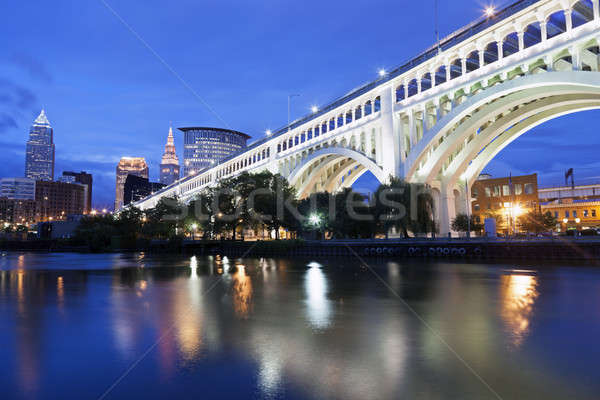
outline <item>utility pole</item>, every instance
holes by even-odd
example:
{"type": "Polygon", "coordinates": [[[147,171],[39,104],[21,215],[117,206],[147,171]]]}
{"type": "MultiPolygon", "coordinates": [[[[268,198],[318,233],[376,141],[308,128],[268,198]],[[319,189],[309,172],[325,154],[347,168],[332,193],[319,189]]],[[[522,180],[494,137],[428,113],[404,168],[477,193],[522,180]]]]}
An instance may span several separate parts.
{"type": "Polygon", "coordinates": [[[291,99],[294,97],[298,97],[301,95],[299,94],[289,94],[288,97],[288,131],[290,130],[291,116],[291,99]]]}
{"type": "Polygon", "coordinates": [[[434,0],[434,25],[436,40],[437,49],[439,55],[441,52],[439,34],[439,30],[438,11],[439,7],[438,6],[438,0],[434,0]]]}

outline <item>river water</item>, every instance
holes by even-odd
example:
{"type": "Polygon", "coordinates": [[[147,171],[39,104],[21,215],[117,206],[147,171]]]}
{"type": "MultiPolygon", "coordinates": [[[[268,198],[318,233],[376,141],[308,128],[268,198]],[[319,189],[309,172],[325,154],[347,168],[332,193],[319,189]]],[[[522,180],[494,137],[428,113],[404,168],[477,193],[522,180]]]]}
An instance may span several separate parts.
{"type": "Polygon", "coordinates": [[[0,258],[0,399],[133,399],[185,398],[398,399],[600,399],[600,269],[588,266],[442,263],[368,260],[371,268],[361,267],[357,259],[230,259],[223,257],[151,256],[143,254],[69,254],[3,253],[0,258]]]}

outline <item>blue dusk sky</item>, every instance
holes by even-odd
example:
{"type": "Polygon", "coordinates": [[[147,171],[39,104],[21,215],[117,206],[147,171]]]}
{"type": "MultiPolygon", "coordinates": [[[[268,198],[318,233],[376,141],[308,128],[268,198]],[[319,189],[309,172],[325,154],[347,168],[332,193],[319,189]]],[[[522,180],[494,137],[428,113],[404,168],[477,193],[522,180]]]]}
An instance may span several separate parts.
{"type": "MultiPolygon", "coordinates": [[[[292,119],[308,113],[312,104],[321,105],[376,77],[378,69],[397,66],[434,43],[434,0],[284,1],[204,1],[58,0],[50,1],[34,0],[19,2],[3,1],[0,10],[0,144],[3,148],[0,176],[22,176],[24,172],[24,151],[30,125],[43,106],[54,129],[56,148],[56,176],[67,170],[85,170],[94,174],[94,204],[99,207],[114,203],[115,167],[121,156],[142,156],[149,162],[151,179],[156,180],[170,120],[174,126],[206,126],[229,127],[260,138],[268,128],[275,129],[287,123],[287,94],[302,94],[293,100],[292,119]]],[[[565,169],[574,166],[577,183],[598,182],[597,131],[600,124],[600,111],[590,111],[556,119],[532,130],[502,151],[485,171],[497,176],[538,172],[541,186],[561,184],[565,169]]],[[[479,0],[440,0],[440,29],[442,37],[481,16],[487,3],[479,0]]],[[[180,160],[182,156],[182,135],[176,137],[180,160]]],[[[355,185],[366,187],[372,184],[366,176],[355,185]]]]}

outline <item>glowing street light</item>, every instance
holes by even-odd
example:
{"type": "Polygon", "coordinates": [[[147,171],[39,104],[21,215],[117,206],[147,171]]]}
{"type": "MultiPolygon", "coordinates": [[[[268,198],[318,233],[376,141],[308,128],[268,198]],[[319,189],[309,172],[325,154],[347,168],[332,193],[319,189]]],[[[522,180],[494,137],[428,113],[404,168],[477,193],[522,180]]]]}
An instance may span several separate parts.
{"type": "Polygon", "coordinates": [[[564,224],[567,224],[568,223],[568,219],[566,218],[564,218],[563,221],[564,224]]]}
{"type": "Polygon", "coordinates": [[[380,77],[384,77],[386,74],[387,73],[385,69],[381,68],[382,69],[379,69],[378,73],[380,77]]]}
{"type": "Polygon", "coordinates": [[[488,18],[493,16],[495,13],[495,8],[492,6],[487,6],[485,10],[485,14],[488,18]]]}
{"type": "Polygon", "coordinates": [[[272,132],[270,129],[267,129],[265,132],[265,133],[267,136],[271,136],[272,132]]]}
{"type": "Polygon", "coordinates": [[[318,112],[318,107],[316,105],[312,105],[314,106],[311,106],[311,110],[313,114],[314,113],[318,112]]]}
{"type": "Polygon", "coordinates": [[[575,221],[578,225],[581,221],[581,219],[579,218],[575,218],[575,221]]]}
{"type": "Polygon", "coordinates": [[[98,212],[94,209],[92,209],[90,213],[91,215],[95,216],[97,213],[98,212]]]}
{"type": "Polygon", "coordinates": [[[319,225],[321,221],[321,218],[316,214],[311,214],[309,217],[309,222],[313,225],[319,225]]]}
{"type": "Polygon", "coordinates": [[[107,209],[105,207],[102,211],[103,214],[106,214],[107,213],[107,209]]]}

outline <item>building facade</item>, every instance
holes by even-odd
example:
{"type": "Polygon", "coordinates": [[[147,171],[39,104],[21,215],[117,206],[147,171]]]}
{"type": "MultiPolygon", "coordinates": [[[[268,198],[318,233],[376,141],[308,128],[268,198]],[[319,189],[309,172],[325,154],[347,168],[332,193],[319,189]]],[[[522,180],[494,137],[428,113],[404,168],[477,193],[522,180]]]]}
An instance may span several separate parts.
{"type": "Polygon", "coordinates": [[[600,227],[600,184],[595,185],[565,186],[539,189],[539,195],[540,205],[542,212],[549,212],[557,218],[558,222],[557,230],[564,231],[571,229],[594,229],[600,227]]]}
{"type": "Polygon", "coordinates": [[[482,222],[487,218],[494,218],[498,221],[497,230],[504,233],[514,232],[517,226],[516,219],[521,215],[533,211],[539,210],[538,191],[537,174],[497,178],[493,178],[489,175],[483,173],[473,184],[471,188],[471,211],[476,221],[482,222]]]}
{"type": "Polygon", "coordinates": [[[115,211],[120,209],[123,205],[124,195],[124,187],[126,179],[128,175],[133,175],[148,179],[149,175],[149,170],[145,160],[143,157],[122,157],[116,168],[116,184],[115,207],[115,211]]]}
{"type": "Polygon", "coordinates": [[[206,168],[216,165],[223,159],[237,152],[246,147],[246,143],[250,136],[243,133],[231,130],[219,128],[199,127],[187,127],[178,129],[184,133],[184,176],[194,175],[206,168]]]}
{"type": "Polygon", "coordinates": [[[140,200],[165,187],[167,185],[156,182],[150,182],[148,178],[146,178],[130,174],[126,178],[124,188],[123,205],[127,205],[133,202],[140,200]]]}
{"type": "Polygon", "coordinates": [[[56,220],[64,220],[70,215],[80,215],[84,213],[85,205],[85,190],[84,185],[73,183],[42,181],[36,181],[36,194],[35,198],[36,204],[36,221],[40,222],[56,220]]]}
{"type": "Polygon", "coordinates": [[[179,179],[180,175],[180,167],[178,158],[176,152],[176,148],[174,142],[174,138],[172,130],[170,126],[167,141],[160,165],[160,182],[164,185],[169,185],[179,179]]]}
{"type": "Polygon", "coordinates": [[[0,196],[8,199],[21,200],[35,200],[35,181],[31,179],[27,178],[0,178],[0,196]]]}
{"type": "Polygon", "coordinates": [[[41,112],[35,120],[29,132],[29,139],[26,146],[26,155],[25,176],[36,181],[51,181],[54,177],[55,151],[55,146],[53,142],[53,130],[45,114],[43,108],[41,112]]]}
{"type": "Polygon", "coordinates": [[[69,183],[77,183],[83,185],[85,189],[84,203],[85,205],[84,213],[87,214],[91,212],[92,208],[92,193],[93,179],[92,175],[85,172],[86,171],[76,172],[68,171],[64,171],[58,181],[69,183]]]}
{"type": "Polygon", "coordinates": [[[4,197],[0,197],[0,223],[5,226],[13,224],[26,225],[33,224],[37,219],[37,212],[36,201],[32,199],[11,199],[4,197]]]}

